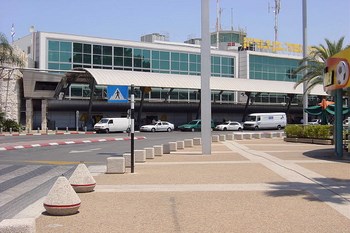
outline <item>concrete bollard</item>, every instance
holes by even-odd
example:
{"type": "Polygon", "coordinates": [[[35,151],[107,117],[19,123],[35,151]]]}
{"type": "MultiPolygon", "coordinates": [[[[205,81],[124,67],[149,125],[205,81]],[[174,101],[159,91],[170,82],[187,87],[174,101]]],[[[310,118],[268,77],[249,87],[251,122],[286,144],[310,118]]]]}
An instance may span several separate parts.
{"type": "Polygon", "coordinates": [[[4,220],[0,222],[0,232],[5,233],[35,233],[36,231],[35,218],[24,218],[22,219],[4,219],[4,220]]]}
{"type": "Polygon", "coordinates": [[[109,174],[124,174],[125,172],[125,158],[123,157],[108,157],[107,160],[107,169],[106,173],[109,174]]]}
{"type": "Polygon", "coordinates": [[[37,133],[40,133],[40,128],[38,126],[37,131],[37,133]]]}
{"type": "Polygon", "coordinates": [[[125,160],[125,167],[127,168],[131,168],[131,153],[124,153],[123,156],[125,160]]]}
{"type": "Polygon", "coordinates": [[[226,134],[226,139],[229,140],[233,140],[234,139],[234,135],[232,134],[228,134],[227,136],[226,134]]]}
{"type": "Polygon", "coordinates": [[[178,141],[176,142],[177,144],[177,149],[184,149],[184,141],[178,141]]]}
{"type": "Polygon", "coordinates": [[[148,148],[144,148],[146,155],[146,159],[154,159],[154,148],[152,147],[146,147],[148,148]]]}
{"type": "Polygon", "coordinates": [[[212,135],[212,142],[219,142],[219,135],[212,135]]]}
{"type": "Polygon", "coordinates": [[[252,139],[252,134],[248,133],[249,134],[243,134],[243,139],[252,139]]]}
{"type": "Polygon", "coordinates": [[[234,134],[234,139],[237,140],[243,140],[243,134],[234,134]]]}
{"type": "Polygon", "coordinates": [[[13,132],[12,128],[9,128],[9,133],[12,134],[12,130],[13,132]]]}
{"type": "Polygon", "coordinates": [[[87,131],[87,126],[84,126],[84,130],[86,134],[87,131]]]}
{"type": "Polygon", "coordinates": [[[170,151],[177,151],[177,143],[175,142],[169,142],[170,151]]]}
{"type": "Polygon", "coordinates": [[[155,145],[154,147],[153,145],[154,151],[154,155],[157,156],[162,156],[163,154],[163,145],[155,145]]]}
{"type": "Polygon", "coordinates": [[[3,131],[3,127],[0,127],[0,132],[2,135],[3,131]]]}
{"type": "Polygon", "coordinates": [[[78,193],[82,193],[89,192],[93,191],[96,185],[96,181],[95,180],[92,176],[90,172],[84,163],[80,163],[75,170],[69,179],[69,181],[74,190],[78,193]]]}
{"type": "Polygon", "coordinates": [[[221,134],[220,136],[219,134],[219,141],[226,141],[226,135],[221,134]]]}
{"type": "Polygon", "coordinates": [[[55,127],[55,132],[57,135],[58,129],[58,127],[55,127]]]}
{"type": "Polygon", "coordinates": [[[253,133],[252,138],[257,139],[261,139],[261,133],[253,133]]]}
{"type": "Polygon", "coordinates": [[[170,147],[169,143],[165,143],[167,144],[163,144],[163,154],[170,154],[170,147]]]}
{"type": "Polygon", "coordinates": [[[185,139],[184,142],[185,147],[193,147],[193,139],[185,139]]]}
{"type": "Polygon", "coordinates": [[[68,132],[68,127],[66,127],[66,132],[68,132]]]}
{"type": "Polygon", "coordinates": [[[135,162],[138,163],[142,163],[146,162],[146,155],[145,150],[134,150],[135,162]]]}
{"type": "Polygon", "coordinates": [[[194,138],[193,140],[193,144],[196,145],[201,145],[201,138],[194,138]]]}
{"type": "Polygon", "coordinates": [[[68,180],[64,176],[60,176],[56,181],[46,197],[43,204],[48,214],[53,215],[60,216],[71,215],[77,213],[79,208],[81,204],[81,201],[79,197],[72,187],[68,180]]]}

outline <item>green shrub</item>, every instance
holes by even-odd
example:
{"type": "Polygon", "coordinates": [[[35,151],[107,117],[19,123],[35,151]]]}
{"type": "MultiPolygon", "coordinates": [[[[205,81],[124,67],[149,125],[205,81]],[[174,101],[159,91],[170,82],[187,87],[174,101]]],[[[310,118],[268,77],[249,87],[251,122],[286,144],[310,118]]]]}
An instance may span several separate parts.
{"type": "Polygon", "coordinates": [[[18,133],[19,129],[20,131],[21,125],[19,124],[15,121],[11,119],[7,119],[3,122],[2,126],[4,131],[10,131],[10,129],[11,127],[13,131],[17,131],[18,133]]]}
{"type": "Polygon", "coordinates": [[[330,125],[287,125],[285,128],[285,133],[287,137],[292,138],[306,138],[323,139],[327,139],[331,138],[333,130],[332,126],[330,125]]]}
{"type": "Polygon", "coordinates": [[[297,138],[305,136],[303,134],[303,126],[301,125],[287,125],[284,130],[287,137],[292,138],[297,138]]]}

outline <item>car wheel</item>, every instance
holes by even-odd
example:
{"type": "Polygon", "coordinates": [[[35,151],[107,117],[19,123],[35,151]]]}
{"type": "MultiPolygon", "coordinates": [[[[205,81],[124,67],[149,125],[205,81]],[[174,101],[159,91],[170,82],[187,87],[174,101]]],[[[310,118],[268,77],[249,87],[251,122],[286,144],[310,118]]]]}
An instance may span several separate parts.
{"type": "Polygon", "coordinates": [[[281,126],[279,124],[277,127],[277,130],[281,130],[281,126]]]}
{"type": "Polygon", "coordinates": [[[223,131],[227,131],[227,130],[226,126],[224,129],[223,127],[223,131]]]}
{"type": "Polygon", "coordinates": [[[257,126],[255,126],[254,130],[258,130],[260,128],[257,126]]]}
{"type": "Polygon", "coordinates": [[[238,131],[243,131],[243,129],[242,128],[238,128],[238,131]]]}
{"type": "Polygon", "coordinates": [[[109,133],[109,129],[108,128],[104,131],[108,134],[109,133]]]}
{"type": "Polygon", "coordinates": [[[155,132],[155,128],[152,128],[151,131],[154,132],[155,132]]]}
{"type": "Polygon", "coordinates": [[[194,132],[195,130],[196,129],[192,128],[191,131],[194,132]]]}
{"type": "Polygon", "coordinates": [[[168,127],[167,132],[171,132],[172,130],[173,129],[169,128],[168,127]]]}

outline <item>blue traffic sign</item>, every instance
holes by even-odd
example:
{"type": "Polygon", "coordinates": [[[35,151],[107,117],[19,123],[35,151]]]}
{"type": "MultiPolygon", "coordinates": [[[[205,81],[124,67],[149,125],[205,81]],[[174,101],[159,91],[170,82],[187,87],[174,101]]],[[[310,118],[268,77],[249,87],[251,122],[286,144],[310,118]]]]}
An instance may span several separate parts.
{"type": "Polygon", "coordinates": [[[128,86],[107,86],[107,90],[108,102],[115,103],[121,103],[128,102],[128,86]]]}

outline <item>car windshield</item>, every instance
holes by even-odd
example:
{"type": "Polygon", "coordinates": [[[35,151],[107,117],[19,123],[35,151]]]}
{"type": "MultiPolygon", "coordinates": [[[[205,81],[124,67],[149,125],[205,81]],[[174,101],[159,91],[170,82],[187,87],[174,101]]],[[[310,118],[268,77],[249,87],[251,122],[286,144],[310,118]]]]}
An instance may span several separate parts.
{"type": "Polygon", "coordinates": [[[98,122],[101,123],[108,123],[108,119],[102,119],[98,122]]]}
{"type": "Polygon", "coordinates": [[[187,124],[193,125],[198,123],[198,121],[192,121],[187,124]]]}
{"type": "Polygon", "coordinates": [[[256,121],[256,116],[248,116],[246,120],[249,121],[256,121]]]}

